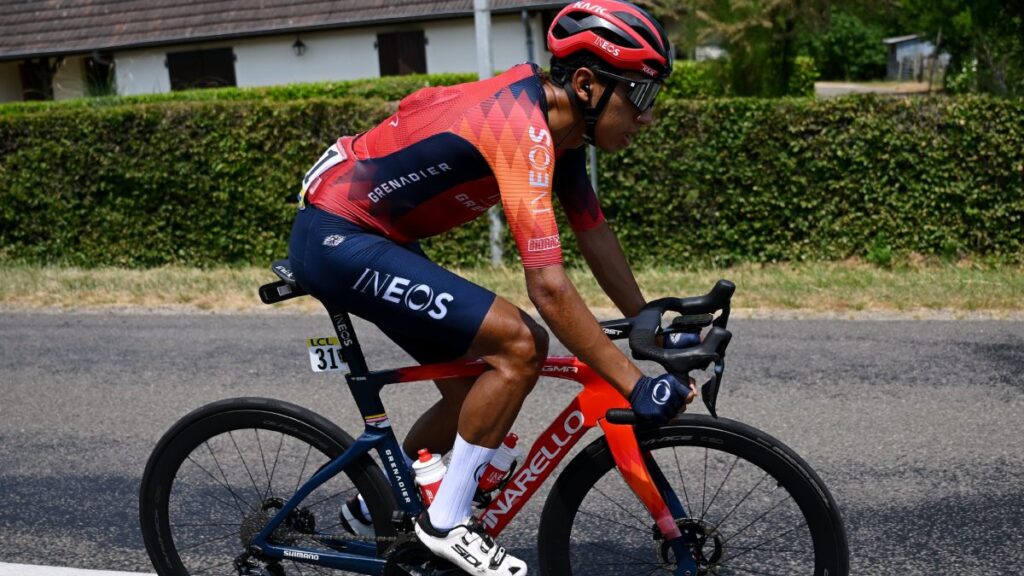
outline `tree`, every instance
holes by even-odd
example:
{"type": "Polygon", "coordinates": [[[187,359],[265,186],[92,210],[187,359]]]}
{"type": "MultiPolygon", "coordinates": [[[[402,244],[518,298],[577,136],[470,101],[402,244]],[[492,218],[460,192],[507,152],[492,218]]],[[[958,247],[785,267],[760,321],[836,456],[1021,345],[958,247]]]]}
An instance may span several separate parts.
{"type": "Polygon", "coordinates": [[[883,40],[886,32],[882,25],[866,22],[855,13],[844,8],[832,11],[826,31],[819,35],[809,35],[803,41],[804,48],[814,59],[822,78],[833,80],[867,80],[881,78],[886,75],[887,53],[883,40]]]}
{"type": "Polygon", "coordinates": [[[683,42],[689,50],[697,43],[711,40],[722,44],[729,54],[729,64],[734,92],[740,95],[763,95],[778,96],[788,93],[791,80],[794,75],[798,41],[801,34],[818,30],[826,19],[830,0],[651,0],[652,12],[668,22],[675,33],[675,40],[683,42]]]}
{"type": "Polygon", "coordinates": [[[942,49],[952,54],[951,69],[958,73],[947,75],[947,84],[952,80],[958,89],[983,92],[1006,96],[1024,96],[1024,3],[1001,0],[902,0],[906,21],[931,37],[942,38],[942,49]]]}

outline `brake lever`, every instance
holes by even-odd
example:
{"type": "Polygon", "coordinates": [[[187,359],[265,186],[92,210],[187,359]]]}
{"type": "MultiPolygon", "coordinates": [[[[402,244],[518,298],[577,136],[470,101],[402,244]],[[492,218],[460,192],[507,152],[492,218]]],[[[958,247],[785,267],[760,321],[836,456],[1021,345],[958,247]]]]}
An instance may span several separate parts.
{"type": "Polygon", "coordinates": [[[719,357],[714,364],[713,376],[701,386],[701,392],[702,400],[712,416],[717,419],[716,405],[724,370],[724,358],[719,357]]]}

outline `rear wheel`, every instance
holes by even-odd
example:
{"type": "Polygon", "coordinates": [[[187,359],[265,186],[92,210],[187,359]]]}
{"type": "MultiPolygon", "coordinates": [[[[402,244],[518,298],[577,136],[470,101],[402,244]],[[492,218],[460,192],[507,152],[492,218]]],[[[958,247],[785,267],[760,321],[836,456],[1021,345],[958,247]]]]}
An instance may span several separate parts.
{"type": "MultiPolygon", "coordinates": [[[[251,540],[305,481],[351,446],[354,440],[331,422],[301,407],[275,400],[246,398],[222,401],[205,406],[184,417],[165,434],[149,459],[140,489],[140,514],[143,538],[154,567],[161,576],[232,575],[247,571],[274,575],[337,574],[341,572],[322,567],[288,561],[265,563],[256,558],[247,558],[241,571],[236,565],[251,540]]],[[[339,515],[348,498],[360,493],[366,501],[377,536],[394,536],[390,515],[396,506],[389,486],[373,460],[366,455],[313,491],[274,533],[274,542],[312,549],[338,549],[338,542],[324,535],[348,535],[342,526],[339,515]]]]}
{"type": "MultiPolygon", "coordinates": [[[[694,535],[700,575],[788,575],[843,576],[848,575],[848,551],[844,526],[836,505],[822,481],[798,455],[770,435],[736,421],[687,415],[662,427],[637,431],[641,448],[653,457],[690,517],[676,519],[682,531],[694,535]]],[[[560,476],[545,505],[538,536],[541,574],[552,576],[576,576],[673,574],[676,564],[673,554],[641,502],[636,498],[617,471],[608,445],[603,437],[594,441],[570,463],[560,476]]]]}

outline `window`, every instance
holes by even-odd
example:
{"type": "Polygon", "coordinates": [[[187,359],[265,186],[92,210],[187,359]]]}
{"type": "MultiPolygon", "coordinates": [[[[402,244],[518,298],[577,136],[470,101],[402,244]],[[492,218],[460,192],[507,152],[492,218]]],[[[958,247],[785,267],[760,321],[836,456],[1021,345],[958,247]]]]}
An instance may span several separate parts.
{"type": "Polygon", "coordinates": [[[52,100],[54,96],[52,80],[56,68],[51,66],[48,58],[25,61],[19,65],[19,71],[22,89],[22,96],[24,100],[52,100]]]}
{"type": "Polygon", "coordinates": [[[93,52],[91,56],[84,60],[87,96],[103,96],[116,94],[116,88],[114,72],[114,63],[113,54],[109,52],[93,52]]]}
{"type": "Polygon", "coordinates": [[[425,51],[426,40],[423,30],[416,30],[377,34],[377,44],[381,76],[427,73],[425,51]]]}
{"type": "Polygon", "coordinates": [[[175,91],[196,88],[223,87],[236,86],[234,63],[235,57],[231,48],[200,50],[184,52],[168,53],[166,62],[170,77],[171,89],[175,91]]]}

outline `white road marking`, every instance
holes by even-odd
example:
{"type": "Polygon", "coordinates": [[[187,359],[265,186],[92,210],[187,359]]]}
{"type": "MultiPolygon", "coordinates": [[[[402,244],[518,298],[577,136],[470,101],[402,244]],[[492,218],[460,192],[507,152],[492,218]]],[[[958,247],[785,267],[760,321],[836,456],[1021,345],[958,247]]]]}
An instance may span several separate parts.
{"type": "Polygon", "coordinates": [[[118,571],[90,570],[60,567],[3,563],[0,561],[0,576],[156,576],[151,573],[124,572],[118,571]]]}

